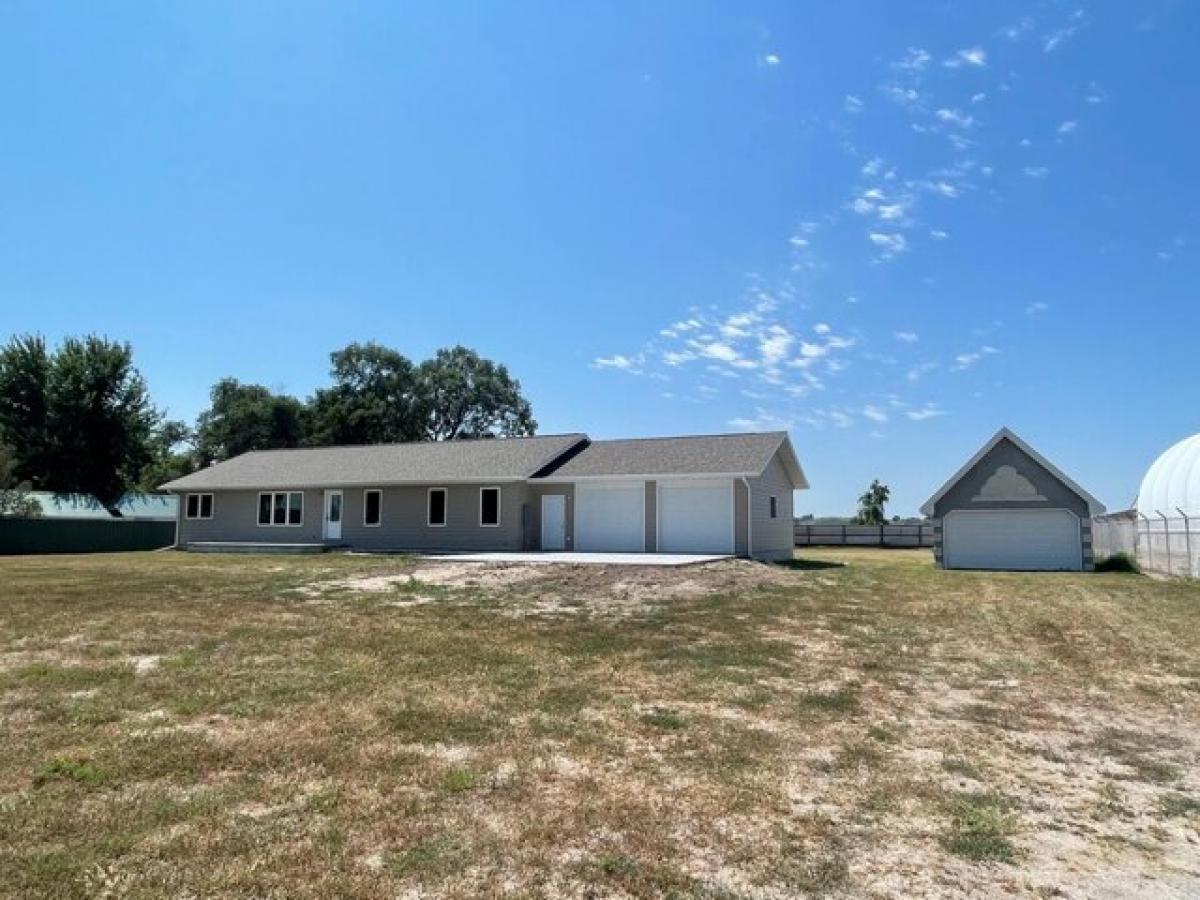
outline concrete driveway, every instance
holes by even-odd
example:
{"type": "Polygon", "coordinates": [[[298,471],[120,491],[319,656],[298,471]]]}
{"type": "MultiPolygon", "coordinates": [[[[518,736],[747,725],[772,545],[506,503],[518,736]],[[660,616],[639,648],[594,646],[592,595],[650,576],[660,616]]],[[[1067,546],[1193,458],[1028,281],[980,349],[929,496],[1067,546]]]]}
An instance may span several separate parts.
{"type": "Polygon", "coordinates": [[[554,552],[501,552],[434,554],[426,555],[424,559],[463,562],[608,565],[654,566],[676,567],[716,561],[730,557],[718,554],[629,553],[577,552],[558,551],[554,552]]]}

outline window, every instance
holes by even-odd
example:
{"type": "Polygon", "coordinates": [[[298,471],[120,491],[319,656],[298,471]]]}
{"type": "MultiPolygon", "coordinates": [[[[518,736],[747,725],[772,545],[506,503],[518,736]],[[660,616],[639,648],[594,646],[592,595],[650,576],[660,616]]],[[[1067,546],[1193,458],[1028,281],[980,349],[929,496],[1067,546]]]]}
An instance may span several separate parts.
{"type": "Polygon", "coordinates": [[[369,489],[364,492],[364,512],[363,525],[369,527],[378,527],[381,523],[382,499],[382,491],[378,489],[369,489]]]}
{"type": "Polygon", "coordinates": [[[211,519],[213,515],[213,494],[187,494],[185,500],[185,518],[190,519],[211,519]]]}
{"type": "Polygon", "coordinates": [[[778,516],[778,500],[776,496],[769,496],[769,517],[775,520],[778,516]]]}
{"type": "Polygon", "coordinates": [[[294,527],[302,525],[304,496],[303,492],[263,492],[259,494],[258,511],[258,526],[268,526],[294,527]]]}
{"type": "Polygon", "coordinates": [[[443,488],[431,488],[428,493],[427,512],[427,525],[433,527],[441,527],[446,525],[447,517],[447,490],[443,488]]]}
{"type": "Polygon", "coordinates": [[[485,487],[480,490],[480,526],[485,527],[495,527],[500,525],[500,489],[495,487],[485,487]]]}

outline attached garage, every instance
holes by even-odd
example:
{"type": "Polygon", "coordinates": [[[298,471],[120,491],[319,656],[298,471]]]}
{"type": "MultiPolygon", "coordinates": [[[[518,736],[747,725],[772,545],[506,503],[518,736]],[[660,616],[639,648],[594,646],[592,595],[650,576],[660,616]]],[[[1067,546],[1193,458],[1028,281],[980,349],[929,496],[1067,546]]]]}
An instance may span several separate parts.
{"type": "Polygon", "coordinates": [[[643,481],[599,481],[576,484],[575,531],[575,550],[587,552],[645,552],[645,487],[643,481]]]}
{"type": "Polygon", "coordinates": [[[943,568],[1030,571],[1079,571],[1093,568],[1091,517],[1104,512],[1104,506],[1011,431],[1003,428],[921,508],[934,521],[936,562],[943,568]]]}
{"type": "Polygon", "coordinates": [[[658,487],[658,547],[661,552],[688,553],[711,553],[732,554],[734,550],[734,484],[733,479],[662,482],[658,487]]]}

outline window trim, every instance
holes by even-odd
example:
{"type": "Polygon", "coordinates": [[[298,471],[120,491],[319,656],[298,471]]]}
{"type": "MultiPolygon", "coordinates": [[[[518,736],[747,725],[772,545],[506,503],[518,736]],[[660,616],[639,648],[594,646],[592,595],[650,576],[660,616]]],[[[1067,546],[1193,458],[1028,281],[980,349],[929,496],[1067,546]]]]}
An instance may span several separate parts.
{"type": "Polygon", "coordinates": [[[426,526],[436,528],[447,527],[448,519],[448,488],[444,487],[428,487],[427,492],[426,515],[426,526]],[[443,494],[443,521],[439,523],[433,522],[431,518],[431,498],[434,492],[439,492],[443,494]]]}
{"type": "Polygon", "coordinates": [[[193,521],[202,520],[212,520],[215,507],[215,499],[213,493],[209,492],[193,492],[185,494],[183,506],[184,516],[185,520],[193,521]],[[197,502],[196,515],[190,515],[188,512],[188,501],[193,497],[197,497],[197,502]],[[209,497],[209,515],[203,516],[203,497],[209,497]]]}
{"type": "Polygon", "coordinates": [[[377,528],[382,526],[383,512],[383,489],[377,488],[363,489],[363,512],[362,517],[363,523],[363,527],[370,528],[377,528]],[[377,511],[379,520],[373,523],[367,521],[368,506],[367,501],[367,496],[372,493],[379,494],[378,508],[377,511]]]}
{"type": "Polygon", "coordinates": [[[502,520],[502,489],[498,486],[481,486],[479,490],[479,527],[486,528],[500,527],[502,520]],[[483,502],[484,492],[489,490],[496,491],[496,521],[493,523],[485,523],[483,520],[483,502]]]}
{"type": "Polygon", "coordinates": [[[768,512],[770,520],[779,518],[778,513],[778,497],[774,495],[769,495],[769,507],[768,512]]]}
{"type": "Polygon", "coordinates": [[[257,527],[282,528],[299,528],[304,526],[305,502],[305,490],[281,490],[279,491],[259,491],[257,495],[256,516],[257,527]],[[300,517],[298,522],[290,523],[291,497],[297,494],[300,498],[300,517]],[[284,522],[278,523],[274,522],[275,500],[276,496],[284,496],[284,522]],[[271,521],[266,523],[261,522],[262,500],[263,495],[271,497],[270,505],[271,521]]]}

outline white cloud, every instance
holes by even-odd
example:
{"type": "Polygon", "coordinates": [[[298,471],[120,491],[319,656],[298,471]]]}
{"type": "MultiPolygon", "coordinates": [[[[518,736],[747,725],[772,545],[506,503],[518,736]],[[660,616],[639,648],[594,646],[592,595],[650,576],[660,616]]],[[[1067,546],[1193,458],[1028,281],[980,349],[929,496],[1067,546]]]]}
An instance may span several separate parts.
{"type": "Polygon", "coordinates": [[[938,181],[930,184],[929,189],[934,193],[947,198],[955,198],[959,196],[962,191],[955,185],[945,181],[938,181]]]}
{"type": "Polygon", "coordinates": [[[718,360],[725,362],[732,362],[740,358],[740,354],[736,350],[726,343],[715,341],[710,343],[700,345],[700,353],[705,357],[718,360]]]}
{"type": "Polygon", "coordinates": [[[874,204],[862,197],[854,199],[851,205],[851,209],[858,214],[865,215],[871,213],[874,209],[874,204]]]}
{"type": "Polygon", "coordinates": [[[962,66],[983,67],[987,65],[987,54],[983,48],[976,46],[958,50],[954,55],[943,62],[944,66],[951,68],[958,68],[962,66]]]}
{"type": "Polygon", "coordinates": [[[961,371],[966,370],[985,357],[999,353],[998,349],[989,345],[985,345],[977,351],[962,353],[955,357],[955,364],[952,368],[952,371],[961,371]]]}
{"type": "Polygon", "coordinates": [[[928,373],[935,370],[939,367],[937,363],[933,362],[924,362],[913,367],[908,371],[906,376],[908,381],[915,384],[928,373]]]}
{"type": "Polygon", "coordinates": [[[880,157],[874,157],[862,166],[861,170],[861,174],[866,177],[877,177],[883,171],[884,165],[884,160],[880,157]]]}
{"type": "Polygon", "coordinates": [[[912,331],[898,331],[893,334],[896,340],[906,343],[916,343],[919,339],[919,335],[912,331]]]}
{"type": "Polygon", "coordinates": [[[814,325],[813,330],[817,335],[829,335],[832,330],[831,326],[824,322],[820,322],[814,325]]]}
{"type": "Polygon", "coordinates": [[[696,359],[696,354],[690,351],[668,351],[663,354],[662,359],[665,364],[671,366],[678,366],[684,363],[696,359]]]}
{"type": "Polygon", "coordinates": [[[762,59],[763,63],[769,66],[778,66],[781,62],[781,57],[774,53],[767,53],[762,59]]]}
{"type": "Polygon", "coordinates": [[[938,120],[951,126],[965,129],[970,128],[975,124],[974,118],[962,112],[956,108],[941,108],[936,111],[935,115],[938,120]]]}
{"type": "Polygon", "coordinates": [[[1028,166],[1023,169],[1023,173],[1028,177],[1036,179],[1045,179],[1049,174],[1049,168],[1044,166],[1028,166]]]}
{"type": "Polygon", "coordinates": [[[1083,23],[1084,13],[1082,9],[1076,9],[1069,18],[1068,24],[1047,34],[1043,41],[1043,50],[1047,53],[1052,52],[1064,42],[1075,35],[1083,23]]]}
{"type": "Polygon", "coordinates": [[[775,325],[769,328],[765,336],[760,339],[759,348],[764,364],[771,366],[776,365],[784,360],[794,340],[793,336],[782,326],[775,325]]]}
{"type": "Polygon", "coordinates": [[[903,234],[895,233],[871,232],[868,236],[870,241],[881,250],[881,258],[887,260],[905,252],[908,248],[907,240],[903,234]]]}
{"type": "Polygon", "coordinates": [[[926,403],[921,408],[906,411],[905,415],[912,421],[918,422],[946,415],[945,411],[940,409],[936,404],[926,403]]]}
{"type": "Polygon", "coordinates": [[[881,220],[893,221],[903,219],[906,211],[904,204],[900,203],[886,205],[881,205],[876,209],[881,220]]]}
{"type": "Polygon", "coordinates": [[[855,114],[862,111],[865,104],[861,99],[854,95],[847,94],[844,99],[843,104],[844,110],[848,113],[855,114]]]}
{"type": "Polygon", "coordinates": [[[1078,126],[1078,122],[1073,120],[1068,120],[1063,122],[1058,127],[1056,132],[1060,135],[1066,135],[1075,131],[1078,126]]]}
{"type": "Polygon", "coordinates": [[[916,72],[923,71],[928,65],[932,59],[931,54],[920,48],[909,48],[905,56],[893,63],[892,67],[903,71],[916,72]]]}
{"type": "Polygon", "coordinates": [[[802,249],[810,245],[809,239],[796,235],[789,238],[789,244],[798,249],[802,249]]]}
{"type": "Polygon", "coordinates": [[[825,345],[808,342],[801,342],[799,349],[802,356],[809,359],[816,359],[824,356],[829,352],[829,348],[825,345]]]}
{"type": "Polygon", "coordinates": [[[889,416],[885,411],[874,405],[865,405],[861,412],[863,416],[877,423],[885,423],[889,421],[889,416]]]}
{"type": "Polygon", "coordinates": [[[919,101],[920,97],[919,93],[913,88],[904,88],[893,84],[882,86],[881,91],[894,102],[902,106],[911,106],[915,104],[919,101]]]}
{"type": "Polygon", "coordinates": [[[1025,309],[1026,315],[1036,315],[1046,311],[1050,307],[1047,303],[1040,301],[1036,301],[1028,304],[1025,309]]]}
{"type": "Polygon", "coordinates": [[[842,411],[838,410],[832,410],[828,413],[828,417],[833,426],[840,428],[850,428],[853,424],[853,420],[849,415],[842,411]]]}
{"type": "Polygon", "coordinates": [[[641,363],[641,359],[629,357],[620,354],[616,354],[610,357],[599,357],[594,360],[593,365],[598,368],[611,368],[625,371],[636,372],[641,363]]]}
{"type": "Polygon", "coordinates": [[[971,104],[977,104],[986,101],[986,94],[982,92],[977,93],[973,94],[970,100],[971,104]]]}

